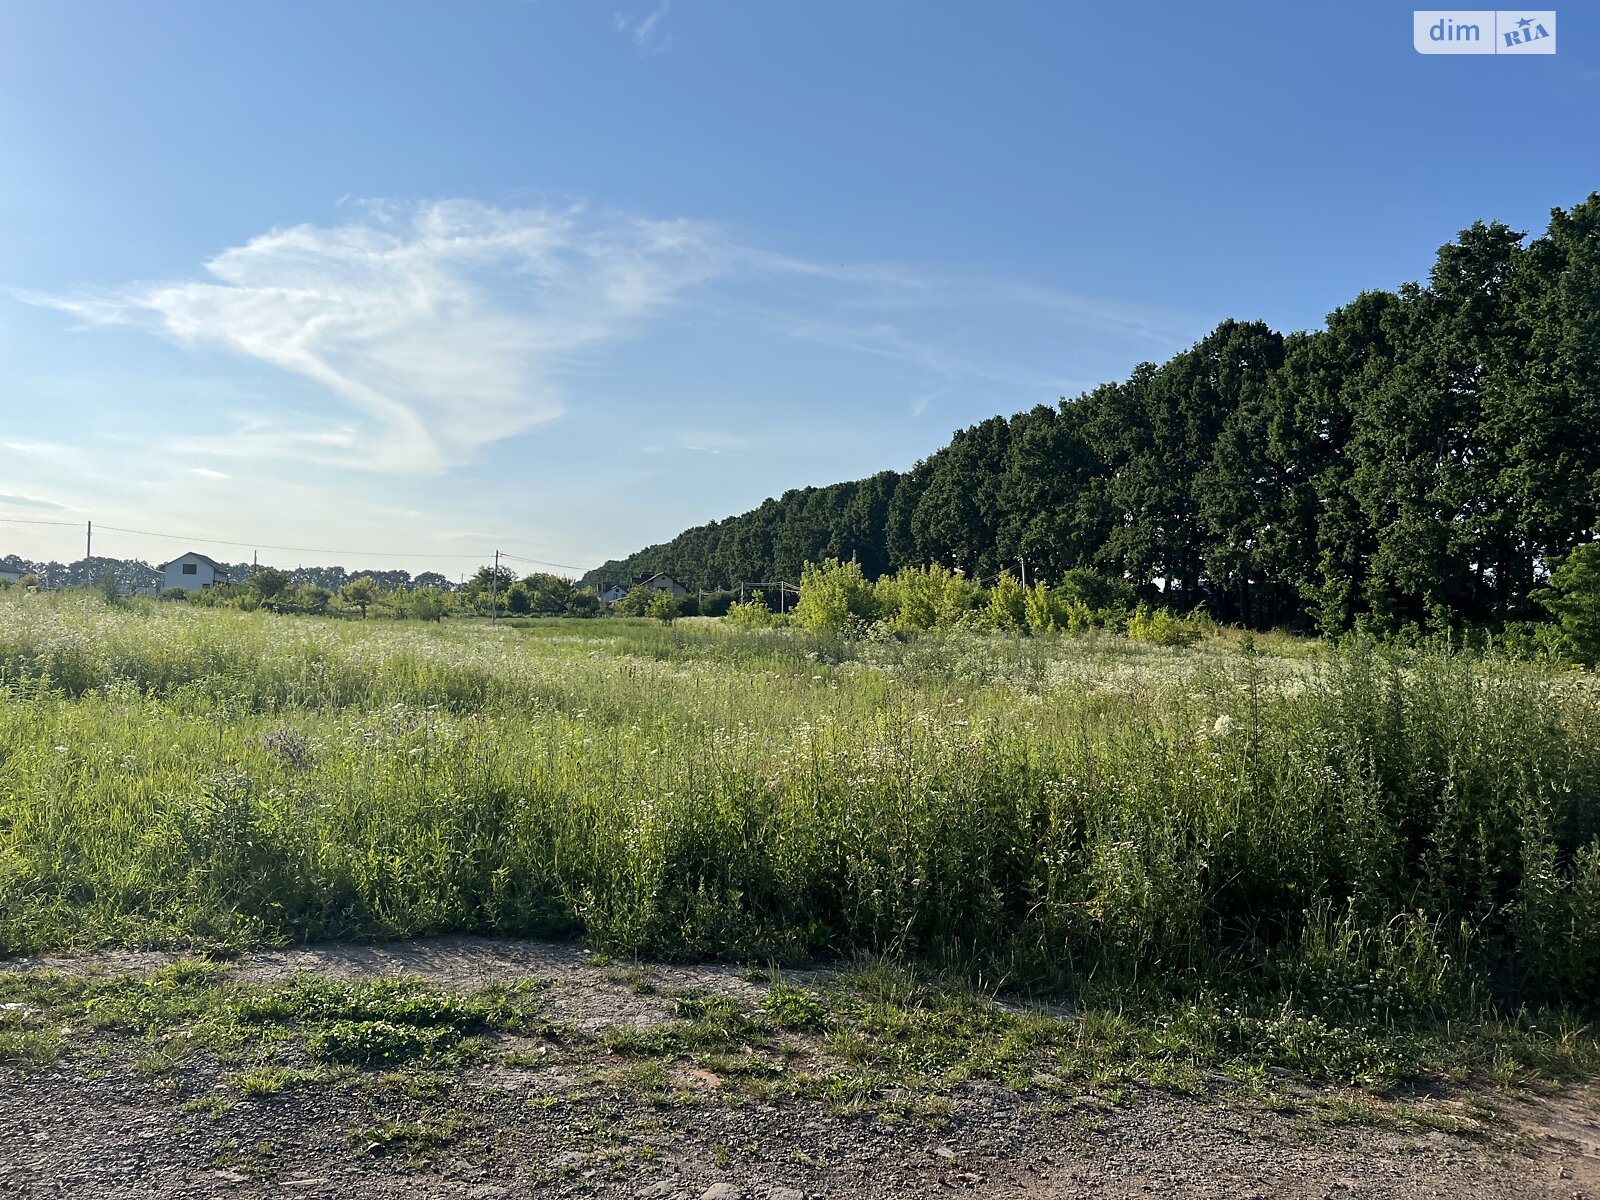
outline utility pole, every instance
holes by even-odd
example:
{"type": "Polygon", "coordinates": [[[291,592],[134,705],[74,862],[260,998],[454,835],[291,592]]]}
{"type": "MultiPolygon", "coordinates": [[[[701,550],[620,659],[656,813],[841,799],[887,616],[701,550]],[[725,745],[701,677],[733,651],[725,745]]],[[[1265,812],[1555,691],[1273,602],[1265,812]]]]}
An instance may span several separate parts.
{"type": "Polygon", "coordinates": [[[85,558],[87,560],[92,558],[92,520],[86,522],[86,551],[85,558]]]}
{"type": "Polygon", "coordinates": [[[497,622],[497,596],[496,592],[500,565],[501,552],[497,550],[494,553],[494,563],[491,578],[491,620],[492,624],[497,622]]]}
{"type": "Polygon", "coordinates": [[[1025,589],[1027,586],[1027,579],[1025,559],[1019,556],[1019,565],[1021,572],[1021,584],[1025,589]]]}

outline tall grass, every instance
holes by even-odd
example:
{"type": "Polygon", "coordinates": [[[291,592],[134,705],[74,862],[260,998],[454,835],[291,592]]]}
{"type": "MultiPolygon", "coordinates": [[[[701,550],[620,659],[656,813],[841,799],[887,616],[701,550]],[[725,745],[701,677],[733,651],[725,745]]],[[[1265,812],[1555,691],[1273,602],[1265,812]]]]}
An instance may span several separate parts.
{"type": "Polygon", "coordinates": [[[226,943],[464,931],[570,935],[649,954],[795,957],[870,949],[1046,979],[1129,978],[1180,990],[1202,980],[1258,981],[1381,1016],[1450,1012],[1488,998],[1596,1007],[1600,991],[1600,697],[1589,674],[1552,674],[1492,657],[1356,645],[1288,659],[1213,639],[1189,649],[1139,645],[1118,637],[825,642],[798,631],[613,621],[429,627],[373,625],[28,596],[0,601],[0,953],[107,944],[226,943]]]}

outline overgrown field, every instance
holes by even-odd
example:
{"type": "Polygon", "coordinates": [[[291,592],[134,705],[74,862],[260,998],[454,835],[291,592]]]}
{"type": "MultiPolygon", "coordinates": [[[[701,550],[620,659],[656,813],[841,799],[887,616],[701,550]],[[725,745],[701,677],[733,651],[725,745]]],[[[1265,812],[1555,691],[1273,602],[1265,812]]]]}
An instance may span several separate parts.
{"type": "Polygon", "coordinates": [[[782,960],[870,951],[1021,984],[1118,990],[1231,1011],[1226,1038],[1318,1038],[1318,1027],[1406,1028],[1534,1005],[1562,1008],[1574,1022],[1600,1012],[1600,693],[1592,677],[1436,650],[1283,644],[1266,651],[1227,637],[1167,650],[1112,637],[821,641],[799,630],[738,630],[708,622],[546,621],[515,627],[377,625],[29,595],[0,599],[0,953],[136,944],[213,945],[462,931],[579,936],[619,952],[782,960]]]}

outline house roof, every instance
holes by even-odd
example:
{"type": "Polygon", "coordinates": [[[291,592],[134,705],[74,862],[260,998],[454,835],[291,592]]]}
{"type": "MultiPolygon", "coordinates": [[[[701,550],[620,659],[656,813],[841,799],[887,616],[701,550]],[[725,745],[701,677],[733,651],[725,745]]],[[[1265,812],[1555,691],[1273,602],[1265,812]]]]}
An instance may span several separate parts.
{"type": "Polygon", "coordinates": [[[158,569],[165,570],[176,563],[189,559],[196,559],[208,564],[216,571],[226,573],[226,568],[209,557],[198,552],[188,552],[168,562],[161,564],[158,569]]]}
{"type": "Polygon", "coordinates": [[[608,584],[601,592],[602,596],[607,595],[614,591],[625,593],[635,588],[649,585],[658,580],[664,580],[681,588],[685,586],[667,572],[658,572],[652,575],[636,578],[626,583],[618,582],[608,584]]]}

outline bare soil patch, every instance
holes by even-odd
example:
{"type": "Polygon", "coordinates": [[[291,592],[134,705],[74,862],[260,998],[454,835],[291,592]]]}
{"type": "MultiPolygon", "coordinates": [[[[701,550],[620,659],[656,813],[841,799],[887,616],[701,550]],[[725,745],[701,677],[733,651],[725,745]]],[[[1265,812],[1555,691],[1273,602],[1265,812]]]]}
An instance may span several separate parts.
{"type": "MultiPolygon", "coordinates": [[[[444,1079],[370,1077],[353,1084],[313,1085],[250,1099],[229,1088],[221,1068],[203,1061],[156,1072],[116,1039],[46,1069],[0,1066],[0,1197],[404,1197],[408,1200],[588,1195],[686,1200],[794,1200],[798,1196],[883,1198],[958,1195],[1029,1197],[1373,1198],[1456,1197],[1600,1200],[1600,1090],[1582,1087],[1543,1097],[1474,1094],[1432,1102],[1492,1116],[1463,1133],[1335,1119],[1323,1094],[1300,1088],[1292,1105],[1271,1110],[1238,1098],[1186,1097],[1135,1087],[1119,1103],[1029,1093],[971,1080],[936,1098],[907,1094],[902,1104],[857,1113],[814,1097],[769,1103],[730,1087],[714,1065],[681,1061],[647,1088],[629,1080],[627,1063],[601,1049],[544,1056],[539,1036],[501,1038],[493,1057],[444,1079]]],[[[307,972],[354,980],[409,975],[461,990],[540,979],[550,1018],[595,1035],[614,1028],[649,1029],[672,1019],[672,992],[695,988],[755,1009],[768,986],[759,973],[726,966],[618,964],[567,945],[450,937],[380,946],[337,945],[253,954],[230,965],[234,978],[271,982],[307,972]]],[[[13,959],[0,970],[138,975],[173,962],[171,954],[122,952],[79,959],[13,959]]]]}

